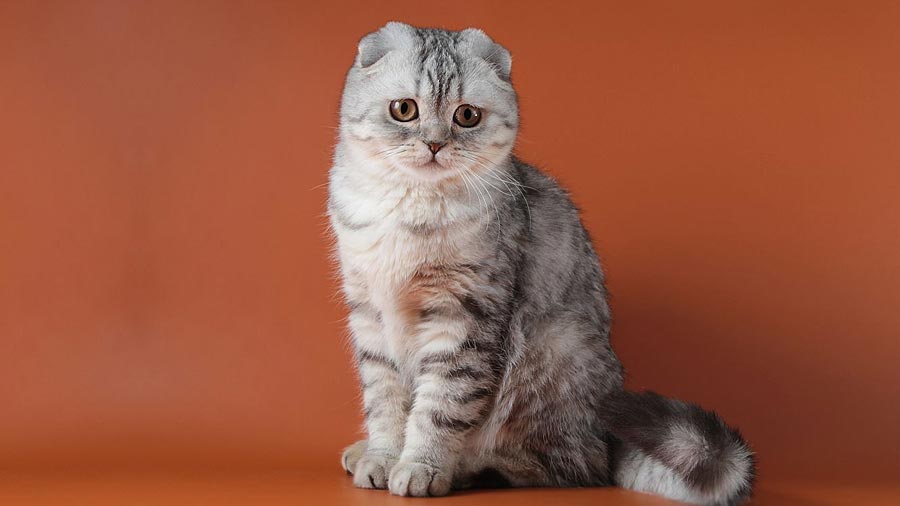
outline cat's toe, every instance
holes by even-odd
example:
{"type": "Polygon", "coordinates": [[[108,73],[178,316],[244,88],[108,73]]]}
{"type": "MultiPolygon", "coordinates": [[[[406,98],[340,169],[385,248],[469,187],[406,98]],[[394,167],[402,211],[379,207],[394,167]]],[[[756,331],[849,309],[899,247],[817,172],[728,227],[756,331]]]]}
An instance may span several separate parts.
{"type": "Polygon", "coordinates": [[[341,460],[342,466],[347,473],[352,475],[359,460],[364,454],[367,448],[367,440],[360,440],[344,449],[341,460]]]}
{"type": "Polygon", "coordinates": [[[363,455],[357,462],[353,474],[353,482],[356,487],[363,488],[383,489],[387,488],[388,475],[390,470],[394,465],[396,460],[381,456],[373,455],[363,455]]]}
{"type": "Polygon", "coordinates": [[[450,490],[450,478],[449,473],[444,473],[432,466],[416,462],[399,462],[391,471],[389,481],[389,491],[395,495],[421,497],[446,495],[450,490]]]}

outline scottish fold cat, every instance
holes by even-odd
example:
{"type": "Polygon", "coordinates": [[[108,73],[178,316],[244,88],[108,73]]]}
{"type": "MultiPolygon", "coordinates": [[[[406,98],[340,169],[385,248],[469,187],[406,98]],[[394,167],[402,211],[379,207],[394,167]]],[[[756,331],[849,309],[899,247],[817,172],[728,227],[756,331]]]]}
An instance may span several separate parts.
{"type": "Polygon", "coordinates": [[[694,405],[654,394],[623,391],[623,369],[609,343],[610,314],[603,274],[592,243],[568,194],[550,177],[512,155],[519,120],[509,52],[478,29],[448,31],[391,23],[361,40],[342,95],[339,138],[330,175],[329,214],[334,234],[363,398],[367,438],[345,449],[342,462],[357,487],[384,489],[403,496],[440,496],[458,488],[493,486],[531,487],[618,486],[699,504],[737,504],[750,495],[754,472],[754,455],[739,434],[716,415],[694,405]]]}

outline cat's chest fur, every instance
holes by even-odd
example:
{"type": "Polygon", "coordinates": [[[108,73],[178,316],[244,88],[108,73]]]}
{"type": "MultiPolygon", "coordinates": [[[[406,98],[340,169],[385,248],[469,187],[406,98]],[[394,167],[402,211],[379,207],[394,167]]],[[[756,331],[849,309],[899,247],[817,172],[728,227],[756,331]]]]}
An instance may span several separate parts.
{"type": "Polygon", "coordinates": [[[416,352],[413,348],[424,344],[415,342],[413,334],[417,312],[410,308],[428,301],[415,300],[416,282],[422,272],[454,271],[459,265],[476,265],[491,254],[485,240],[487,215],[469,202],[413,188],[364,188],[332,183],[331,221],[338,241],[338,250],[346,293],[350,300],[369,304],[379,311],[384,330],[384,342],[369,344],[396,358],[416,352]]]}

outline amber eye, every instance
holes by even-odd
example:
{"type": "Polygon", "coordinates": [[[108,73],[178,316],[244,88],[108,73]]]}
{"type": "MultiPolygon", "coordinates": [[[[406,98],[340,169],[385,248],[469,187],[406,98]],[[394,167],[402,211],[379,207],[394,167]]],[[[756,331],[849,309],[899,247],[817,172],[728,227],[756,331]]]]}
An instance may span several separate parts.
{"type": "Polygon", "coordinates": [[[398,99],[400,100],[395,100],[390,103],[390,115],[396,120],[402,122],[407,122],[416,119],[418,116],[418,110],[416,102],[411,99],[398,99]]]}
{"type": "Polygon", "coordinates": [[[466,128],[474,127],[480,122],[481,116],[480,110],[475,106],[464,104],[457,108],[454,114],[454,121],[459,125],[466,128]]]}

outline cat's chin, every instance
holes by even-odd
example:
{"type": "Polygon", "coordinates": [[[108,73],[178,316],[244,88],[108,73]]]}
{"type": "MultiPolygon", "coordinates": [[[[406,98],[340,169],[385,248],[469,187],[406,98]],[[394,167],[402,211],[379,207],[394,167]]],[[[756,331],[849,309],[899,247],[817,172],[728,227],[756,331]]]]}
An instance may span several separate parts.
{"type": "Polygon", "coordinates": [[[439,162],[433,159],[426,162],[418,164],[410,164],[403,167],[404,171],[415,179],[425,181],[437,182],[452,176],[456,172],[450,167],[439,162]]]}
{"type": "Polygon", "coordinates": [[[427,162],[416,167],[417,170],[424,171],[432,172],[437,171],[445,171],[449,169],[436,160],[432,160],[427,162]]]}

